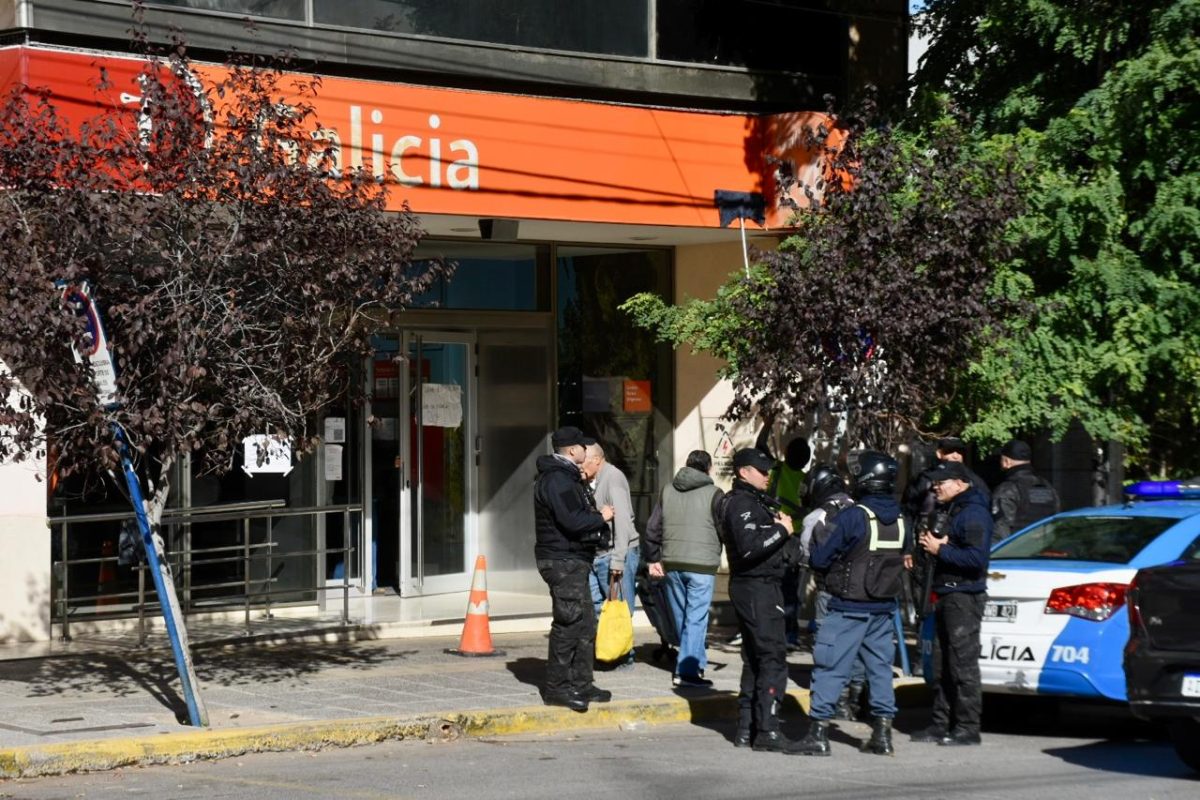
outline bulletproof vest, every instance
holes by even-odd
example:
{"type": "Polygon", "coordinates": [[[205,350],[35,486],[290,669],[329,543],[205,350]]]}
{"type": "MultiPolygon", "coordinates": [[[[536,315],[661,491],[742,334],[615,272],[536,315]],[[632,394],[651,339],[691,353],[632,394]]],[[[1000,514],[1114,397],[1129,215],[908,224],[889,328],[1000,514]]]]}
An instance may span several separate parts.
{"type": "Polygon", "coordinates": [[[902,591],[903,560],[903,547],[905,535],[905,523],[902,516],[890,524],[881,524],[872,510],[862,505],[856,505],[867,517],[868,531],[847,557],[833,564],[826,579],[826,588],[829,593],[843,599],[864,602],[878,602],[894,600],[902,591]]]}
{"type": "Polygon", "coordinates": [[[1014,533],[1042,519],[1058,512],[1059,508],[1057,493],[1049,482],[1033,474],[1018,475],[1017,486],[1020,500],[1012,530],[1014,533]]]}

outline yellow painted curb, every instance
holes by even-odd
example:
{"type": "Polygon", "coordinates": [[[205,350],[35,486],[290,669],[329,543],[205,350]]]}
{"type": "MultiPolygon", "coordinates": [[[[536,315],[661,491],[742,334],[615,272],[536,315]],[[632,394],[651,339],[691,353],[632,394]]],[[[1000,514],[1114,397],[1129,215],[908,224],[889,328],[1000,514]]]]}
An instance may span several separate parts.
{"type": "MultiPolygon", "coordinates": [[[[295,723],[236,729],[211,729],[142,737],[127,737],[0,749],[0,777],[13,778],[108,770],[128,766],[176,763],[229,757],[256,752],[289,751],[355,746],[390,740],[496,736],[611,727],[632,723],[662,724],[733,718],[736,714],[736,697],[729,693],[699,695],[695,698],[675,697],[596,704],[586,713],[542,706],[467,712],[430,713],[408,718],[380,717],[295,723]]],[[[808,710],[808,691],[798,689],[789,693],[801,709],[808,710]]]]}

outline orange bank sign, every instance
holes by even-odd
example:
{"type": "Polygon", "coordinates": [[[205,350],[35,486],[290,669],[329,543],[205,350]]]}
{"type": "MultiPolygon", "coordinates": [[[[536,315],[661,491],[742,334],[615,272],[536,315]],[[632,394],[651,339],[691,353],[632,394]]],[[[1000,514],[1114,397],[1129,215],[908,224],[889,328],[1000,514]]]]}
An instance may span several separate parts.
{"type": "MultiPolygon", "coordinates": [[[[418,213],[703,227],[720,225],[712,194],[718,189],[763,193],[767,199],[769,227],[785,225],[790,212],[779,209],[766,154],[789,155],[810,163],[813,155],[793,150],[800,129],[826,121],[823,114],[808,112],[771,116],[735,115],[666,110],[324,77],[315,104],[322,129],[314,135],[327,141],[342,169],[364,168],[391,185],[388,204],[398,209],[405,200],[418,213]]],[[[15,46],[0,50],[0,84],[48,88],[61,115],[77,123],[115,106],[137,107],[139,61],[133,58],[15,46]],[[110,86],[98,91],[101,67],[109,74],[110,86]]],[[[203,71],[216,75],[219,67],[203,67],[203,71]]]]}

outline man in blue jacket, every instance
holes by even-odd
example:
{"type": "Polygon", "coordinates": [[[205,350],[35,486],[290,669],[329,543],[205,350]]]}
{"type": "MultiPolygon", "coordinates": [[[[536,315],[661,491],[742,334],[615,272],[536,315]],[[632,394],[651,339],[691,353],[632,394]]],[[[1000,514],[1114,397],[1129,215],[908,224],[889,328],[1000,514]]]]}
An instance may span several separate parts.
{"type": "Polygon", "coordinates": [[[840,695],[849,682],[855,661],[861,657],[868,679],[872,734],[862,750],[880,755],[893,755],[891,725],[896,712],[892,667],[894,661],[893,618],[901,588],[907,527],[893,494],[899,464],[884,453],[867,450],[850,454],[851,491],[858,503],[840,512],[826,538],[809,556],[812,569],[825,571],[825,589],[830,595],[828,611],[818,631],[813,652],[811,723],[807,735],[798,744],[798,752],[807,755],[830,756],[828,726],[835,715],[840,695]]]}
{"type": "Polygon", "coordinates": [[[970,473],[959,463],[942,462],[930,475],[939,503],[948,507],[948,534],[940,539],[929,531],[922,533],[918,544],[934,559],[933,590],[936,596],[933,660],[933,679],[935,691],[931,726],[912,735],[912,741],[951,745],[979,745],[982,695],[979,661],[981,624],[986,598],[986,582],[993,523],[987,499],[973,483],[970,473]]]}

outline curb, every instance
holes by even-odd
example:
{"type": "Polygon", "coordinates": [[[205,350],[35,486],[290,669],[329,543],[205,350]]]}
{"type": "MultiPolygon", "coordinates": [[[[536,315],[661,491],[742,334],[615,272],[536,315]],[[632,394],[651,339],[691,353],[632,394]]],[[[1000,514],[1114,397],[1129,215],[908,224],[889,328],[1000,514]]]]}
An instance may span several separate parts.
{"type": "MultiPolygon", "coordinates": [[[[662,724],[730,720],[737,716],[737,697],[731,692],[699,694],[695,697],[669,697],[598,704],[583,714],[564,709],[538,706],[468,712],[429,713],[406,718],[376,717],[283,724],[240,729],[220,729],[141,737],[127,737],[0,749],[0,778],[33,778],[79,772],[105,771],[123,767],[182,763],[231,757],[249,753],[311,750],[372,744],[390,740],[448,741],[464,737],[482,737],[619,727],[634,724],[662,724]]],[[[915,705],[925,697],[923,685],[903,681],[897,685],[897,703],[902,706],[915,705]]],[[[789,690],[787,706],[809,712],[809,690],[803,689],[789,690]]]]}

